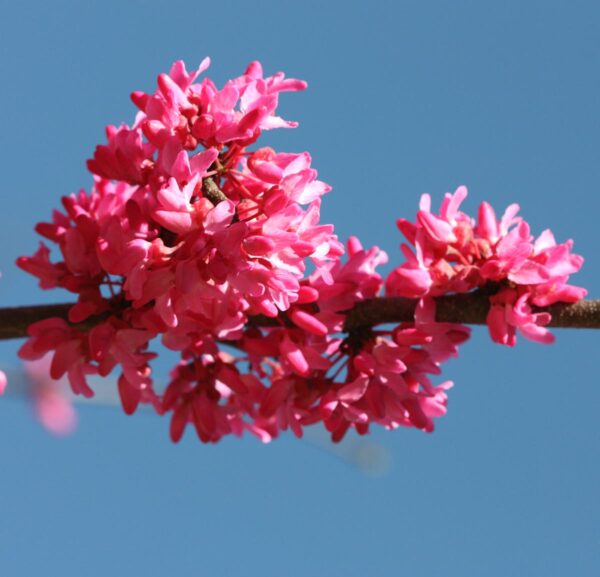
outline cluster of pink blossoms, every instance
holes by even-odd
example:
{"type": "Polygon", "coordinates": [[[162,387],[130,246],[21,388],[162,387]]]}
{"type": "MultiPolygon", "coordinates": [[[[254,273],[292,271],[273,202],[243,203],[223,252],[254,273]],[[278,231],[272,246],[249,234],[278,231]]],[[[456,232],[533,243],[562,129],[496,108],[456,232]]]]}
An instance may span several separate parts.
{"type": "Polygon", "coordinates": [[[490,204],[483,202],[479,208],[477,221],[458,210],[468,193],[464,186],[458,188],[454,194],[446,194],[438,214],[432,214],[429,194],[422,196],[415,223],[399,218],[398,227],[413,247],[404,244],[400,247],[407,260],[390,274],[385,284],[388,295],[416,298],[433,297],[451,293],[464,293],[484,288],[491,293],[487,322],[491,337],[496,343],[515,346],[517,328],[526,338],[543,343],[551,343],[555,339],[546,327],[552,317],[546,312],[535,312],[535,307],[544,307],[558,302],[575,303],[588,293],[585,289],[567,284],[569,275],[579,270],[583,262],[582,256],[571,254],[572,240],[557,245],[551,230],[545,230],[536,240],[531,236],[529,226],[518,214],[519,206],[515,204],[509,206],[499,222],[490,204]]]}
{"type": "Polygon", "coordinates": [[[264,78],[260,63],[251,63],[244,74],[217,88],[209,78],[196,79],[209,65],[208,58],[191,74],[180,61],[160,77],[154,94],[132,93],[132,100],[140,110],[133,126],[107,127],[107,144],[98,146],[87,166],[95,176],[92,190],[63,198],[64,212],[54,212],[52,222],[38,224],[36,231],[59,247],[63,259],[54,263],[44,243],[32,257],[20,257],[18,265],[39,278],[42,289],[60,287],[78,295],[68,319],[52,318],[31,325],[20,356],[33,361],[51,352],[50,374],[55,380],[66,374],[75,393],[91,397],[94,393],[86,380],[89,375],[106,376],[119,367],[118,389],[125,412],[133,413],[141,402],[153,406],[159,414],[171,414],[171,436],[176,442],[190,423],[204,443],[248,431],[267,442],[288,428],[300,437],[304,426],[321,422],[337,441],[351,428],[364,435],[373,422],[390,429],[406,425],[431,432],[434,418],[445,414],[449,381],[433,384],[443,362],[458,353],[458,346],[470,336],[463,325],[435,322],[435,296],[494,285],[489,325],[495,341],[513,345],[517,327],[529,338],[549,342],[548,313],[535,313],[532,306],[580,299],[586,292],[566,284],[568,275],[581,267],[582,258],[570,254],[571,242],[557,246],[549,231],[533,242],[527,224],[516,217],[512,206],[499,223],[487,203],[482,205],[477,223],[457,210],[467,190],[446,196],[439,215],[433,215],[425,195],[415,224],[401,219],[399,226],[415,250],[402,246],[407,261],[384,279],[375,270],[388,259],[378,248],[364,249],[355,237],[347,241],[347,254],[329,225],[319,224],[321,198],[331,187],[318,180],[309,153],[294,154],[253,147],[263,130],[297,125],[275,115],[280,92],[304,90],[306,83],[277,74],[264,78]],[[359,302],[379,296],[385,283],[387,294],[419,299],[414,320],[391,328],[344,332],[345,313],[359,302]],[[182,356],[165,387],[152,381],[150,342],[156,339],[182,356]]]}

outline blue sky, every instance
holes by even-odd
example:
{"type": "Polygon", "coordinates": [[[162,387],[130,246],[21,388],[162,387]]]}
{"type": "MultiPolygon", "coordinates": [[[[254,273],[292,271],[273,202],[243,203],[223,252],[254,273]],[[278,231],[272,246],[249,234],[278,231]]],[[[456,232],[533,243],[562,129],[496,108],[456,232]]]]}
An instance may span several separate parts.
{"type": "MultiPolygon", "coordinates": [[[[35,251],[34,223],[48,218],[61,196],[91,184],[84,163],[103,136],[104,125],[130,121],[135,111],[127,96],[134,89],[152,90],[156,76],[178,58],[196,66],[206,54],[212,56],[211,77],[219,84],[242,71],[249,60],[260,59],[268,73],[280,70],[309,82],[308,92],[282,96],[283,115],[301,122],[299,129],[269,134],[268,143],[284,151],[310,151],[321,178],[335,187],[324,201],[323,221],[334,223],[341,238],[356,233],[366,245],[377,244],[390,254],[391,266],[400,260],[395,218],[414,215],[420,193],[428,191],[437,199],[462,183],[469,187],[468,211],[487,199],[500,211],[516,200],[537,234],[550,226],[559,241],[571,238],[587,262],[575,281],[600,297],[597,221],[600,204],[600,9],[595,2],[312,2],[202,2],[150,0],[65,2],[0,2],[0,90],[3,211],[0,296],[5,306],[66,300],[65,295],[40,292],[34,280],[14,267],[15,257],[35,251]]],[[[594,576],[600,563],[599,379],[597,365],[597,333],[562,330],[552,348],[521,341],[514,351],[494,346],[479,328],[458,359],[447,366],[445,374],[457,384],[450,394],[449,413],[430,436],[416,431],[376,431],[368,440],[386,451],[391,463],[385,475],[368,476],[351,462],[355,444],[331,451],[319,436],[304,442],[286,436],[265,447],[251,438],[203,446],[190,434],[176,447],[168,439],[168,422],[147,414],[125,417],[117,408],[83,407],[76,435],[59,441],[39,429],[25,403],[11,397],[0,401],[0,572],[12,576],[45,574],[75,576],[188,574],[232,577],[359,576],[594,576]]],[[[17,368],[17,342],[0,343],[0,366],[17,368]]]]}

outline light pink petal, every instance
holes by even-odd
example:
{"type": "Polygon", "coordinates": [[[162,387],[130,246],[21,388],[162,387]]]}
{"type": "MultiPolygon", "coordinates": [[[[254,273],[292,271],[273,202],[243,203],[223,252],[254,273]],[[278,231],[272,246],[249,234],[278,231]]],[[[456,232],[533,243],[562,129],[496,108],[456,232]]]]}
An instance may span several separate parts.
{"type": "Polygon", "coordinates": [[[468,195],[468,191],[466,186],[461,186],[456,189],[453,195],[449,195],[449,201],[446,206],[444,212],[441,212],[442,216],[449,220],[453,220],[456,216],[459,210],[460,206],[464,200],[468,195]]]}
{"type": "Polygon", "coordinates": [[[210,148],[205,151],[192,156],[189,160],[190,168],[197,177],[204,177],[213,163],[218,158],[218,151],[214,148],[210,148]]]}
{"type": "Polygon", "coordinates": [[[208,213],[204,223],[205,231],[209,234],[213,234],[226,228],[231,222],[235,213],[235,206],[233,202],[229,200],[224,200],[208,213]]]}
{"type": "Polygon", "coordinates": [[[210,57],[205,57],[200,64],[196,72],[196,74],[200,74],[210,67],[211,61],[210,57]]]}
{"type": "Polygon", "coordinates": [[[176,233],[184,233],[189,231],[192,227],[193,220],[191,214],[186,212],[177,212],[158,210],[152,214],[157,222],[169,230],[176,233]]]}
{"type": "Polygon", "coordinates": [[[73,432],[76,427],[77,421],[77,417],[74,408],[68,399],[58,390],[45,386],[36,393],[34,393],[34,405],[37,418],[44,428],[50,432],[58,436],[64,436],[73,432]]]}
{"type": "Polygon", "coordinates": [[[429,194],[425,193],[421,196],[419,204],[419,210],[422,211],[426,212],[430,212],[431,208],[431,197],[429,194]]]}
{"type": "Polygon", "coordinates": [[[516,217],[516,215],[520,209],[519,205],[515,203],[508,206],[500,221],[500,234],[505,235],[513,224],[520,223],[521,219],[516,217]]]}
{"type": "Polygon", "coordinates": [[[181,150],[177,155],[173,163],[170,168],[169,174],[180,181],[187,181],[191,178],[192,174],[190,165],[189,158],[187,151],[181,150]]]}
{"type": "Polygon", "coordinates": [[[261,63],[258,61],[253,61],[248,64],[245,74],[255,79],[263,79],[263,69],[261,63]]]}
{"type": "Polygon", "coordinates": [[[426,231],[430,239],[438,243],[443,243],[445,244],[455,242],[457,240],[452,228],[451,224],[441,218],[436,216],[429,212],[419,211],[417,215],[417,220],[426,231]]]}
{"type": "Polygon", "coordinates": [[[541,234],[536,240],[534,244],[534,253],[538,254],[539,253],[546,249],[556,246],[556,242],[553,234],[550,229],[545,229],[541,234]]]}
{"type": "Polygon", "coordinates": [[[179,187],[175,178],[171,177],[168,182],[168,186],[160,188],[157,194],[157,198],[163,208],[169,210],[178,210],[187,209],[187,200],[179,187]]]}
{"type": "Polygon", "coordinates": [[[550,275],[545,266],[542,265],[534,261],[527,260],[515,271],[508,273],[508,279],[516,284],[525,285],[532,285],[539,284],[549,281],[550,275]]]}
{"type": "Polygon", "coordinates": [[[550,331],[544,327],[533,323],[529,323],[518,327],[525,338],[529,338],[527,339],[543,344],[550,344],[554,343],[555,339],[554,335],[550,331]]]}

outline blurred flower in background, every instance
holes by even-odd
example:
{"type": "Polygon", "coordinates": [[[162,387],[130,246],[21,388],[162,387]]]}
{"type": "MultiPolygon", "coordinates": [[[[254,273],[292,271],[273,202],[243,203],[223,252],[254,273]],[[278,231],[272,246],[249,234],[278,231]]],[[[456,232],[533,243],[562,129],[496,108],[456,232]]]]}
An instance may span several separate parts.
{"type": "Polygon", "coordinates": [[[56,380],[49,376],[49,368],[51,360],[51,355],[47,355],[38,361],[29,361],[24,363],[24,370],[27,382],[27,395],[33,407],[38,422],[49,432],[58,436],[65,436],[70,434],[75,430],[77,423],[77,415],[73,405],[67,377],[56,380]]]}

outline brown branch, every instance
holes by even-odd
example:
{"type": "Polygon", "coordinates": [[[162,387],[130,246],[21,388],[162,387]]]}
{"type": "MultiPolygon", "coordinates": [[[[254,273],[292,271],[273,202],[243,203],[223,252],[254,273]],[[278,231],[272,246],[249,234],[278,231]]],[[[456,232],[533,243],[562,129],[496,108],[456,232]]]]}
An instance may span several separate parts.
{"type": "Polygon", "coordinates": [[[66,304],[43,305],[26,306],[0,309],[0,339],[4,340],[8,339],[21,338],[27,336],[26,330],[29,324],[49,318],[58,317],[68,321],[68,312],[74,303],[64,303],[66,304]]]}
{"type": "MultiPolygon", "coordinates": [[[[417,300],[399,297],[386,297],[373,299],[361,302],[348,312],[344,330],[349,332],[364,327],[387,323],[394,323],[413,320],[417,300]]],[[[440,322],[447,322],[477,325],[486,325],[486,319],[489,308],[489,295],[482,292],[477,292],[445,296],[436,298],[436,320],[440,322]]],[[[536,312],[546,311],[551,313],[552,317],[549,327],[574,328],[600,328],[600,300],[587,300],[572,304],[556,304],[549,307],[536,309],[536,312]]]]}
{"type": "Polygon", "coordinates": [[[228,199],[216,183],[212,177],[208,177],[203,179],[203,194],[212,204],[216,206],[221,202],[228,199]]]}
{"type": "MultiPolygon", "coordinates": [[[[361,302],[348,312],[344,329],[348,332],[385,323],[395,323],[413,320],[417,300],[398,297],[382,297],[361,302]]],[[[53,317],[58,317],[68,321],[68,312],[74,303],[42,305],[7,308],[0,308],[0,340],[27,337],[27,328],[31,323],[53,317]]],[[[437,320],[441,322],[450,322],[480,325],[485,324],[487,312],[489,308],[489,295],[479,292],[447,296],[437,298],[437,320]]],[[[551,327],[600,329],[600,300],[588,300],[572,304],[556,304],[539,311],[546,310],[552,314],[551,327]]],[[[250,326],[279,326],[278,320],[260,316],[254,316],[249,319],[250,326]]],[[[88,321],[74,325],[86,331],[106,317],[91,317],[88,321]]]]}

